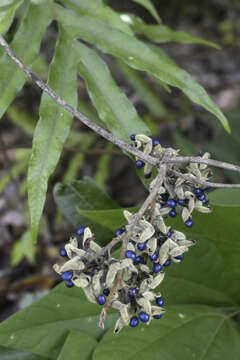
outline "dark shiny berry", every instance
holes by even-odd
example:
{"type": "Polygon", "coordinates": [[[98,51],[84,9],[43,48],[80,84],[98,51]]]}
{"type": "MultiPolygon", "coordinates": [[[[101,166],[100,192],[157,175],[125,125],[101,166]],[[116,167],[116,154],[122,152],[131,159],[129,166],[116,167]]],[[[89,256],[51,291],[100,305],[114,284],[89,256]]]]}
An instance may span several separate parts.
{"type": "Polygon", "coordinates": [[[140,322],[141,321],[145,323],[149,321],[149,317],[150,318],[148,314],[144,312],[140,312],[139,315],[140,322]]]}
{"type": "Polygon", "coordinates": [[[67,280],[66,282],[65,280],[65,285],[70,288],[74,286],[73,282],[71,281],[73,280],[67,280]]]}
{"type": "Polygon", "coordinates": [[[124,226],[122,227],[121,227],[120,231],[121,229],[121,233],[122,233],[126,231],[126,227],[124,226]]]}
{"type": "Polygon", "coordinates": [[[82,226],[78,228],[76,232],[78,236],[79,235],[80,236],[84,234],[84,231],[86,227],[84,226],[82,226]]]}
{"type": "Polygon", "coordinates": [[[169,212],[169,216],[175,218],[177,215],[176,211],[173,209],[169,212]]]}
{"type": "Polygon", "coordinates": [[[169,230],[167,234],[167,237],[170,238],[172,236],[173,232],[172,230],[169,230]]]}
{"type": "Polygon", "coordinates": [[[103,294],[106,296],[108,296],[110,292],[111,291],[107,288],[106,287],[103,291],[103,294]]]}
{"type": "Polygon", "coordinates": [[[156,298],[156,302],[159,307],[160,305],[160,307],[164,305],[164,301],[162,297],[158,297],[160,298],[156,298]]]}
{"type": "Polygon", "coordinates": [[[188,219],[185,223],[186,226],[190,228],[191,227],[192,227],[194,223],[192,219],[188,219]]]}
{"type": "Polygon", "coordinates": [[[160,144],[160,141],[158,139],[154,139],[152,142],[154,147],[160,144]]]}
{"type": "Polygon", "coordinates": [[[179,198],[178,203],[180,206],[185,206],[185,202],[186,204],[185,200],[180,199],[179,198]]]}
{"type": "Polygon", "coordinates": [[[121,233],[121,229],[117,229],[115,232],[116,237],[117,236],[120,236],[122,232],[121,233]]]}
{"type": "Polygon", "coordinates": [[[153,272],[155,273],[159,273],[162,269],[162,265],[158,264],[160,263],[155,263],[153,266],[153,272]]]}
{"type": "Polygon", "coordinates": [[[143,243],[138,243],[137,246],[138,250],[142,251],[146,249],[146,243],[145,242],[143,243]]]}
{"type": "Polygon", "coordinates": [[[203,193],[202,189],[199,188],[195,188],[193,192],[195,193],[193,194],[199,195],[203,193]]]}
{"type": "Polygon", "coordinates": [[[180,254],[182,255],[175,256],[175,259],[179,260],[183,260],[184,258],[184,254],[180,254]]]}
{"type": "Polygon", "coordinates": [[[153,260],[153,262],[157,261],[158,257],[158,252],[154,252],[152,256],[149,257],[152,262],[153,260]]]}
{"type": "Polygon", "coordinates": [[[203,190],[206,192],[212,191],[210,190],[214,189],[210,186],[206,188],[203,190]]]}
{"type": "Polygon", "coordinates": [[[136,242],[132,240],[128,241],[135,246],[136,244],[136,242]]]}
{"type": "Polygon", "coordinates": [[[126,258],[131,258],[129,259],[135,260],[136,258],[136,253],[135,252],[131,250],[127,250],[125,253],[126,258]]]}
{"type": "Polygon", "coordinates": [[[168,200],[169,196],[169,194],[167,193],[163,193],[165,194],[161,194],[161,196],[162,200],[166,202],[168,200]]]}
{"type": "Polygon", "coordinates": [[[61,248],[59,252],[60,256],[65,257],[67,256],[67,252],[66,252],[65,248],[61,248]]]}
{"type": "Polygon", "coordinates": [[[71,271],[65,271],[67,272],[63,272],[61,275],[62,280],[66,281],[71,280],[73,276],[73,272],[71,271]]]}
{"type": "Polygon", "coordinates": [[[136,256],[136,258],[134,260],[134,265],[139,265],[137,264],[143,263],[144,260],[142,256],[136,256]]]}
{"type": "Polygon", "coordinates": [[[134,299],[138,292],[136,288],[130,288],[130,290],[128,292],[128,296],[132,299],[134,299]]]}
{"type": "Polygon", "coordinates": [[[158,319],[162,318],[162,314],[158,314],[153,316],[155,318],[153,319],[158,319]]]}
{"type": "Polygon", "coordinates": [[[175,208],[177,204],[175,200],[173,199],[169,199],[167,202],[167,206],[172,207],[170,208],[175,208]]]}
{"type": "Polygon", "coordinates": [[[148,179],[151,177],[152,173],[146,173],[148,174],[144,174],[144,176],[147,180],[148,179]]]}
{"type": "Polygon", "coordinates": [[[129,325],[132,327],[134,327],[138,326],[139,321],[137,317],[135,316],[131,318],[130,321],[129,325]]]}
{"type": "Polygon", "coordinates": [[[98,299],[96,299],[98,304],[100,305],[104,305],[106,302],[106,297],[102,294],[101,294],[96,298],[98,299]]]}
{"type": "Polygon", "coordinates": [[[136,166],[137,168],[141,168],[144,167],[145,163],[141,160],[137,160],[136,162],[136,166]]]}
{"type": "Polygon", "coordinates": [[[166,262],[162,265],[166,267],[171,265],[171,260],[170,259],[166,261],[166,262]]]}
{"type": "Polygon", "coordinates": [[[131,134],[133,135],[130,135],[130,139],[133,141],[135,141],[135,134],[131,134]]]}
{"type": "Polygon", "coordinates": [[[206,197],[204,193],[200,194],[199,196],[197,196],[200,201],[202,201],[206,200],[206,197]]]}
{"type": "Polygon", "coordinates": [[[202,204],[204,205],[208,203],[207,199],[206,198],[202,200],[202,204]]]}

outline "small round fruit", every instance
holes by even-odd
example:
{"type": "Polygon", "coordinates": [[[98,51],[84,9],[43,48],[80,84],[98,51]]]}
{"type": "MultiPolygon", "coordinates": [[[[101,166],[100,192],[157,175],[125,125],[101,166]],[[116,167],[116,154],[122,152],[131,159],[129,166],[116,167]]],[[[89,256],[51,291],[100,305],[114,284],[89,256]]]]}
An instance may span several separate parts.
{"type": "Polygon", "coordinates": [[[61,248],[59,252],[60,256],[65,257],[67,257],[67,253],[65,249],[66,248],[61,248]]]}
{"type": "Polygon", "coordinates": [[[176,211],[173,209],[169,212],[169,216],[175,218],[177,215],[176,211]]]}
{"type": "Polygon", "coordinates": [[[166,202],[167,206],[168,206],[172,208],[175,208],[177,204],[175,200],[174,199],[171,199],[167,200],[167,204],[166,202]]]}
{"type": "Polygon", "coordinates": [[[66,281],[71,280],[73,276],[73,272],[71,271],[65,271],[67,272],[63,272],[61,275],[62,280],[66,281]]]}
{"type": "Polygon", "coordinates": [[[149,257],[152,262],[153,260],[153,262],[157,261],[158,257],[158,252],[154,252],[152,256],[149,257]]]}
{"type": "Polygon", "coordinates": [[[146,243],[145,242],[143,243],[138,243],[137,246],[138,250],[142,251],[146,249],[146,243]]]}
{"type": "Polygon", "coordinates": [[[166,262],[162,265],[166,267],[171,265],[171,260],[170,259],[166,261],[166,262]]]}
{"type": "Polygon", "coordinates": [[[65,280],[65,285],[70,288],[74,286],[73,282],[71,281],[73,280],[67,280],[66,282],[65,280]]]}
{"type": "Polygon", "coordinates": [[[132,299],[134,299],[138,292],[136,288],[130,288],[128,292],[128,296],[132,299]]]}
{"type": "Polygon", "coordinates": [[[161,265],[158,263],[154,263],[153,268],[153,272],[155,273],[159,273],[162,269],[162,265],[161,265]]]}
{"type": "Polygon", "coordinates": [[[162,297],[158,297],[157,299],[156,297],[156,302],[159,307],[163,306],[164,305],[164,301],[162,297]]]}
{"type": "Polygon", "coordinates": [[[126,258],[131,258],[129,259],[135,260],[136,258],[136,253],[135,252],[131,250],[127,250],[125,253],[126,258]]]}
{"type": "Polygon", "coordinates": [[[142,160],[137,160],[136,163],[136,167],[139,168],[145,167],[143,166],[145,165],[144,162],[142,160]]]}
{"type": "Polygon", "coordinates": [[[186,226],[190,228],[191,227],[192,227],[194,223],[192,219],[188,219],[185,223],[186,226]]]}
{"type": "Polygon", "coordinates": [[[160,144],[160,141],[158,139],[154,139],[153,142],[152,142],[154,147],[160,144]]]}
{"type": "Polygon", "coordinates": [[[100,305],[104,305],[106,302],[106,298],[103,294],[99,294],[101,295],[98,295],[97,299],[96,299],[98,304],[100,305]]]}
{"type": "Polygon", "coordinates": [[[121,233],[121,229],[117,229],[115,232],[115,234],[117,237],[120,236],[122,232],[121,233]]]}
{"type": "Polygon", "coordinates": [[[135,141],[135,134],[131,134],[133,135],[130,135],[130,139],[133,141],[135,141]]]}
{"type": "Polygon", "coordinates": [[[182,255],[175,256],[175,259],[180,260],[182,261],[184,258],[184,254],[180,254],[182,255]]]}
{"type": "Polygon", "coordinates": [[[146,173],[148,174],[144,174],[144,176],[147,180],[148,179],[151,177],[152,173],[146,173]]]}
{"type": "Polygon", "coordinates": [[[155,318],[153,319],[158,319],[162,318],[162,314],[158,314],[153,316],[155,318]]]}
{"type": "Polygon", "coordinates": [[[148,322],[150,318],[148,314],[144,312],[140,312],[139,315],[140,322],[141,321],[145,323],[148,322]]]}
{"type": "Polygon", "coordinates": [[[139,322],[138,318],[135,316],[133,316],[130,320],[129,326],[130,325],[131,327],[135,327],[138,326],[139,322]]]}
{"type": "Polygon", "coordinates": [[[185,200],[180,199],[179,198],[178,203],[180,206],[185,206],[185,202],[186,204],[185,200]]]}
{"type": "Polygon", "coordinates": [[[103,291],[103,293],[106,297],[107,296],[110,294],[110,290],[107,288],[106,287],[103,291]]]}
{"type": "Polygon", "coordinates": [[[84,226],[82,226],[78,228],[76,232],[78,236],[79,235],[80,236],[84,234],[84,231],[86,227],[84,226]]]}

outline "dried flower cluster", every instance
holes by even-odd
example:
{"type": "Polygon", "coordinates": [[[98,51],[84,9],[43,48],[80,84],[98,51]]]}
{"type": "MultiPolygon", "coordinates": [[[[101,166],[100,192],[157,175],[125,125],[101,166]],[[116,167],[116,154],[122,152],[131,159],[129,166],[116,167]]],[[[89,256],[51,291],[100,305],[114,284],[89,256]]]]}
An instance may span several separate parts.
{"type": "MultiPolygon", "coordinates": [[[[165,223],[167,217],[176,217],[179,213],[187,227],[193,226],[192,214],[194,210],[206,213],[211,211],[206,198],[206,192],[211,190],[210,186],[206,188],[196,187],[192,182],[175,175],[174,171],[183,174],[187,174],[207,182],[211,174],[209,169],[203,164],[169,164],[165,177],[152,204],[130,232],[128,230],[133,222],[136,215],[124,210],[124,216],[127,222],[126,226],[116,231],[116,236],[127,236],[128,240],[124,258],[118,259],[112,257],[109,250],[105,252],[94,240],[94,236],[89,228],[83,226],[78,229],[76,237],[72,237],[67,245],[59,253],[69,259],[62,266],[54,265],[55,271],[60,274],[68,287],[76,286],[81,287],[90,301],[104,306],[109,295],[109,305],[119,311],[120,316],[116,323],[114,332],[118,333],[124,326],[129,325],[135,327],[141,322],[148,324],[154,319],[160,319],[165,310],[163,307],[164,301],[158,288],[165,276],[164,269],[173,262],[178,263],[182,261],[190,246],[195,245],[195,240],[187,239],[184,233],[173,229],[165,223]],[[122,274],[120,280],[112,296],[109,291],[114,287],[118,273],[122,274]]],[[[154,140],[144,135],[130,135],[135,147],[161,160],[165,156],[177,156],[179,151],[169,148],[162,148],[158,140],[154,140]]],[[[152,175],[152,167],[136,158],[136,166],[144,169],[144,176],[149,179],[152,175]]],[[[156,179],[150,183],[150,192],[154,186],[156,179]]],[[[210,154],[206,153],[203,157],[208,158],[210,154]]]]}

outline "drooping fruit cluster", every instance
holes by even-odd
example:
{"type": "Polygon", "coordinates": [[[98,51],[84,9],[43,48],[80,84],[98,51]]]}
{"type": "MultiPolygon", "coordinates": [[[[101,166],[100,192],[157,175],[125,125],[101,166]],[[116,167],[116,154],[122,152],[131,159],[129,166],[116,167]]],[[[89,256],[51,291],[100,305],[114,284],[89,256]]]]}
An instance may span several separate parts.
{"type": "MultiPolygon", "coordinates": [[[[165,223],[167,217],[175,217],[180,213],[186,226],[190,228],[193,224],[191,213],[195,210],[206,213],[211,211],[206,198],[206,193],[210,188],[197,187],[191,182],[175,175],[174,171],[183,174],[188,174],[205,181],[209,179],[210,172],[205,165],[191,164],[187,165],[177,164],[168,164],[166,175],[154,201],[129,234],[127,247],[124,259],[117,259],[112,257],[109,251],[105,252],[95,241],[94,236],[89,228],[82,226],[78,229],[76,237],[72,237],[69,242],[60,251],[60,255],[69,259],[62,266],[54,265],[55,271],[60,274],[68,287],[76,286],[81,287],[89,300],[100,305],[105,305],[109,295],[109,305],[119,311],[120,316],[115,325],[114,333],[118,333],[126,325],[136,327],[141,322],[148,324],[154,319],[160,319],[165,311],[163,307],[164,301],[158,287],[163,280],[165,274],[164,270],[172,263],[180,263],[184,258],[184,253],[188,251],[189,247],[195,244],[194,240],[187,239],[184,233],[173,229],[165,223]],[[120,272],[121,278],[116,288],[116,279],[120,272]]],[[[158,140],[154,140],[144,135],[130,135],[136,147],[144,152],[160,159],[164,156],[177,156],[179,151],[169,148],[162,148],[158,140]]],[[[116,236],[127,236],[129,227],[136,215],[124,210],[124,216],[127,222],[126,226],[116,230],[116,236]]],[[[145,177],[150,178],[152,174],[152,167],[138,159],[135,166],[144,168],[145,177]]],[[[150,183],[150,190],[154,187],[155,179],[150,183]]],[[[209,153],[203,156],[208,157],[209,153]]]]}

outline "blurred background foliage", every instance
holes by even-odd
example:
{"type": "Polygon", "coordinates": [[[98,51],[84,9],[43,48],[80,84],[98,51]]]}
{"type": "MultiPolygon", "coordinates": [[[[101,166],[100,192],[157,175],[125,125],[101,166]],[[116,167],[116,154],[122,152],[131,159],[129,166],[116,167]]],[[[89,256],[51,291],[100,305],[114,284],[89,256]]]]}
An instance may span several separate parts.
{"type": "MultiPolygon", "coordinates": [[[[33,245],[30,229],[30,218],[27,200],[27,169],[31,152],[33,134],[38,118],[41,96],[40,88],[27,81],[7,110],[1,110],[3,115],[0,120],[0,228],[1,234],[0,298],[1,310],[0,319],[3,320],[48,292],[58,281],[52,270],[52,264],[58,260],[58,250],[77,226],[84,223],[90,225],[102,246],[112,238],[116,227],[124,224],[120,208],[138,206],[145,199],[147,192],[134,168],[133,163],[129,157],[78,122],[74,121],[54,173],[49,180],[44,209],[39,228],[38,243],[33,245]]],[[[236,0],[203,0],[199,2],[192,0],[173,0],[151,1],[155,7],[143,7],[144,1],[114,0],[104,0],[106,4],[126,17],[131,13],[133,24],[132,29],[142,41],[161,43],[161,47],[176,64],[190,73],[207,91],[210,96],[223,111],[229,122],[232,132],[228,134],[214,116],[192,103],[180,90],[162,85],[145,72],[139,72],[112,56],[97,52],[108,66],[115,81],[136,109],[138,115],[163,145],[177,147],[183,155],[194,155],[210,151],[213,158],[238,164],[240,160],[240,125],[239,121],[240,107],[240,41],[240,2],[236,0]],[[158,23],[163,25],[161,31],[151,28],[158,23]],[[177,31],[184,31],[185,35],[179,36],[177,31]],[[203,46],[207,40],[211,46],[203,46]]],[[[31,65],[33,71],[47,82],[49,65],[52,60],[58,31],[56,22],[51,22],[45,31],[43,26],[40,52],[31,65]]],[[[88,89],[89,76],[85,67],[81,64],[77,81],[79,111],[101,126],[106,127],[91,101],[94,97],[88,89]]],[[[20,27],[28,2],[15,1],[16,11],[14,19],[5,36],[10,43],[20,27]]],[[[240,175],[214,169],[215,180],[221,182],[240,182],[240,175]]],[[[35,359],[34,355],[3,351],[12,359],[22,358],[35,359]]],[[[197,299],[204,304],[214,303],[219,294],[211,293],[213,297],[197,299]]],[[[229,299],[219,300],[219,304],[232,304],[233,291],[229,291],[229,299]]],[[[200,253],[213,246],[206,240],[207,234],[200,249],[200,253]]],[[[231,192],[231,202],[236,201],[236,206],[240,205],[239,196],[231,192]]],[[[106,359],[104,351],[99,348],[96,360],[106,359]]],[[[228,280],[227,276],[215,291],[222,291],[228,280]]],[[[239,263],[234,258],[233,265],[239,279],[237,269],[239,263]]],[[[71,333],[66,348],[76,335],[71,333]]],[[[175,296],[174,290],[169,296],[169,304],[175,296]]],[[[229,197],[223,194],[224,206],[229,197]]],[[[173,273],[172,284],[177,287],[173,273]]],[[[35,352],[41,357],[47,354],[35,352]]],[[[195,232],[201,233],[200,226],[195,232]]],[[[2,22],[0,11],[0,31],[2,22]]],[[[232,217],[226,213],[227,220],[232,217]]]]}

